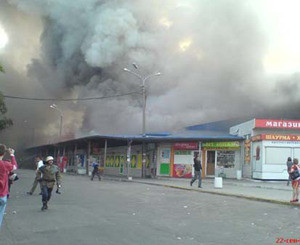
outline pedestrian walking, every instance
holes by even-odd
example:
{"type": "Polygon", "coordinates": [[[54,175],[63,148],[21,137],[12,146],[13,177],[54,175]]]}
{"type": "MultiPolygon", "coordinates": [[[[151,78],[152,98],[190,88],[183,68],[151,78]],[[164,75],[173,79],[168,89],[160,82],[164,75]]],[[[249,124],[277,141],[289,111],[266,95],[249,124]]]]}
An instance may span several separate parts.
{"type": "Polygon", "coordinates": [[[61,176],[59,168],[55,165],[53,163],[54,158],[52,156],[48,156],[46,159],[46,163],[42,167],[41,166],[37,172],[37,179],[40,183],[41,184],[42,196],[42,201],[43,205],[41,209],[43,211],[47,209],[48,209],[48,203],[51,198],[53,188],[56,182],[57,188],[58,191],[61,186],[61,176]]]}
{"type": "Polygon", "coordinates": [[[202,180],[201,173],[202,167],[199,155],[199,153],[196,153],[194,157],[194,165],[193,163],[194,171],[194,176],[191,181],[190,184],[191,187],[196,180],[198,177],[198,188],[202,188],[202,180]]]}
{"type": "Polygon", "coordinates": [[[300,168],[298,164],[298,159],[296,158],[293,159],[293,164],[291,168],[290,174],[292,181],[293,194],[292,199],[290,202],[297,202],[300,200],[298,199],[299,193],[300,175],[300,168]]]}
{"type": "Polygon", "coordinates": [[[17,169],[17,163],[15,159],[14,153],[15,151],[9,147],[8,151],[6,147],[4,144],[0,144],[0,228],[2,223],[5,210],[7,202],[7,195],[9,194],[8,185],[8,179],[9,173],[13,172],[12,171],[17,169]],[[7,161],[3,161],[3,158],[6,152],[10,153],[11,158],[11,162],[7,161]]]}
{"type": "Polygon", "coordinates": [[[288,178],[287,185],[288,187],[291,180],[291,178],[290,174],[291,168],[293,164],[293,162],[291,158],[292,157],[288,157],[286,165],[287,165],[288,178]]]}
{"type": "MultiPolygon", "coordinates": [[[[44,164],[41,156],[37,156],[35,159],[36,169],[36,174],[40,167],[42,167],[44,164]]],[[[28,193],[27,191],[27,194],[32,195],[34,192],[38,184],[38,181],[36,175],[31,189],[28,193]]],[[[40,192],[40,196],[42,193],[42,191],[41,191],[40,192]]],[[[40,191],[41,190],[41,186],[40,185],[40,191]]]]}
{"type": "Polygon", "coordinates": [[[94,176],[97,175],[99,179],[100,182],[101,180],[101,178],[99,168],[99,164],[97,163],[93,163],[93,169],[91,179],[93,181],[94,176]]]}

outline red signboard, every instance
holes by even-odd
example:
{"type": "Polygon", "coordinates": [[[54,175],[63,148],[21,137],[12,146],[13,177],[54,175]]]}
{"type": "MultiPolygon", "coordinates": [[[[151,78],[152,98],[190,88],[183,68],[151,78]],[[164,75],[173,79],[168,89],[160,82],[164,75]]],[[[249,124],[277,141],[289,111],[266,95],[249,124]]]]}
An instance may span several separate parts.
{"type": "Polygon", "coordinates": [[[192,165],[186,164],[174,164],[173,167],[173,177],[180,178],[191,178],[192,176],[192,165]]]}
{"type": "Polygon", "coordinates": [[[181,142],[179,143],[175,143],[174,145],[174,149],[177,150],[198,150],[199,148],[198,143],[196,142],[181,142]]]}
{"type": "Polygon", "coordinates": [[[287,135],[271,134],[263,134],[255,136],[252,139],[252,141],[266,140],[279,141],[300,141],[300,135],[287,135]]]}
{"type": "Polygon", "coordinates": [[[273,128],[290,129],[300,129],[300,120],[285,120],[261,119],[255,119],[255,128],[273,128]]]}

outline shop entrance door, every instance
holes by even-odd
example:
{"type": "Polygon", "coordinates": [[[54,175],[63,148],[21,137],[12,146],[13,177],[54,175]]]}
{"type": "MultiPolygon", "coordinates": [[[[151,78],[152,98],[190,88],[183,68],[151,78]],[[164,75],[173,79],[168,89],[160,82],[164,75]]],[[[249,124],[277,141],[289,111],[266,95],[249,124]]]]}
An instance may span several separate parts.
{"type": "Polygon", "coordinates": [[[207,151],[207,175],[215,175],[215,160],[216,152],[214,151],[207,151]]]}

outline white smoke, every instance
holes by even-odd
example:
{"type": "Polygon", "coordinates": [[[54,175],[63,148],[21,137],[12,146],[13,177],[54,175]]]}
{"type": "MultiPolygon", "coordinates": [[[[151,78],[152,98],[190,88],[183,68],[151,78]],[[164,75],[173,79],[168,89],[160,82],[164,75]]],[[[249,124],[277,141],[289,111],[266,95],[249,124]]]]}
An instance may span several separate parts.
{"type": "MultiPolygon", "coordinates": [[[[262,59],[265,54],[267,40],[254,7],[259,1],[244,1],[224,0],[220,1],[188,0],[150,0],[54,0],[50,1],[38,0],[10,0],[0,3],[0,22],[9,33],[11,40],[19,36],[11,31],[20,21],[6,21],[1,16],[9,9],[14,17],[27,16],[23,24],[31,23],[32,28],[17,29],[20,33],[40,41],[29,46],[30,39],[26,43],[32,52],[26,52],[26,47],[22,46],[17,52],[13,50],[22,39],[15,40],[9,49],[13,55],[17,53],[30,57],[25,60],[27,87],[21,86],[12,89],[6,88],[3,92],[26,97],[69,98],[98,97],[140,91],[140,80],[129,73],[125,73],[122,68],[127,67],[144,76],[159,71],[163,74],[147,81],[147,131],[170,130],[188,125],[233,117],[261,115],[272,109],[275,103],[270,99],[275,95],[281,96],[283,92],[274,90],[275,86],[265,82],[262,59]],[[139,71],[131,66],[132,61],[139,65],[139,71]]],[[[56,102],[64,113],[64,133],[70,137],[85,135],[89,133],[140,133],[142,124],[141,109],[141,96],[136,95],[84,102],[56,102]]],[[[11,116],[16,120],[21,117],[18,111],[31,107],[31,116],[36,119],[34,125],[40,132],[40,137],[52,138],[57,134],[58,116],[50,112],[48,103],[40,103],[33,106],[33,102],[16,106],[15,102],[7,100],[11,116]]],[[[9,59],[3,63],[16,68],[17,58],[9,59]]]]}

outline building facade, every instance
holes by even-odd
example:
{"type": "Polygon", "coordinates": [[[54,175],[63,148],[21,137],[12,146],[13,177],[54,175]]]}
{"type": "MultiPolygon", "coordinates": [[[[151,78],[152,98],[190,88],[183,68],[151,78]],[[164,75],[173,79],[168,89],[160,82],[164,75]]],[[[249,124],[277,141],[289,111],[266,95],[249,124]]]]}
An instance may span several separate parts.
{"type": "Polygon", "coordinates": [[[248,121],[230,128],[230,133],[240,136],[245,138],[242,157],[243,159],[242,169],[244,177],[265,180],[284,180],[288,179],[287,167],[286,163],[288,157],[300,159],[300,120],[285,120],[263,119],[254,119],[249,121],[248,121]]]}
{"type": "Polygon", "coordinates": [[[300,158],[300,120],[284,120],[254,119],[232,126],[234,122],[224,124],[223,121],[187,127],[184,131],[178,132],[141,135],[96,135],[53,144],[35,147],[27,150],[33,154],[53,154],[62,170],[77,174],[91,174],[92,166],[95,162],[100,165],[100,169],[105,175],[135,177],[150,177],[161,176],[179,178],[191,178],[193,174],[193,158],[196,153],[200,155],[203,169],[202,176],[207,177],[221,176],[228,178],[236,178],[240,175],[245,178],[249,178],[265,180],[286,180],[288,176],[286,164],[287,158],[300,158]]]}

